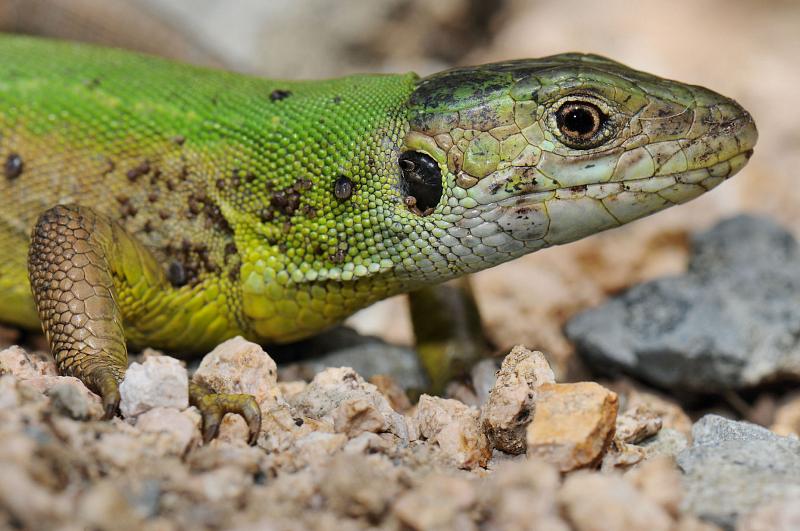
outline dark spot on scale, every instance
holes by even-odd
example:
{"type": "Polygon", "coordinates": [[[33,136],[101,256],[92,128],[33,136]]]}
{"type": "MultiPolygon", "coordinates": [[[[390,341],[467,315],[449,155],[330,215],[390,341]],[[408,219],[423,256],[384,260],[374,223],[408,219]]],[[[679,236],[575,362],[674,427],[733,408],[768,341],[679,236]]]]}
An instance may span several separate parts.
{"type": "Polygon", "coordinates": [[[116,197],[117,202],[122,205],[127,204],[130,200],[129,196],[121,195],[116,197]]]}
{"type": "Polygon", "coordinates": [[[169,179],[165,182],[165,183],[168,190],[170,191],[174,191],[176,186],[173,180],[169,179]]]}
{"type": "Polygon", "coordinates": [[[298,417],[299,418],[295,418],[294,421],[295,425],[299,427],[303,425],[304,424],[304,420],[303,419],[298,417]]]}
{"type": "Polygon", "coordinates": [[[148,201],[152,203],[153,203],[157,202],[159,198],[159,195],[156,191],[149,193],[148,197],[148,201]]]}
{"type": "Polygon", "coordinates": [[[277,89],[272,91],[269,97],[271,101],[275,102],[283,100],[287,98],[292,95],[291,91],[281,89],[277,89]]]}
{"type": "Polygon", "coordinates": [[[167,277],[171,285],[177,287],[184,286],[188,281],[186,269],[182,263],[176,260],[170,263],[167,269],[167,277]]]}
{"type": "Polygon", "coordinates": [[[346,176],[342,175],[335,180],[334,185],[334,195],[338,200],[343,201],[348,199],[352,196],[354,185],[351,179],[346,176]]]}
{"type": "Polygon", "coordinates": [[[588,185],[575,185],[577,186],[570,187],[570,190],[574,192],[584,192],[588,189],[588,185]]]}
{"type": "Polygon", "coordinates": [[[180,135],[176,135],[171,139],[173,143],[174,143],[179,146],[183,146],[186,140],[184,136],[180,135]]]}
{"type": "Polygon", "coordinates": [[[230,281],[235,283],[239,280],[241,264],[237,263],[231,267],[231,268],[228,273],[228,274],[230,281]]]}
{"type": "Polygon", "coordinates": [[[254,173],[250,172],[246,174],[245,178],[247,182],[251,183],[255,181],[256,180],[256,176],[254,173]]]}
{"type": "Polygon", "coordinates": [[[149,234],[150,233],[154,230],[154,228],[151,220],[147,220],[144,225],[143,228],[144,232],[149,234]]]}
{"type": "Polygon", "coordinates": [[[167,211],[162,210],[160,211],[159,212],[159,216],[161,220],[165,220],[170,218],[171,216],[171,214],[167,211]]]}
{"type": "Polygon", "coordinates": [[[216,184],[217,189],[222,190],[224,189],[226,184],[224,179],[220,179],[217,179],[215,184],[216,184]]]}
{"type": "Polygon", "coordinates": [[[317,212],[316,214],[316,209],[310,205],[304,205],[301,209],[302,213],[309,219],[313,219],[316,218],[317,212]]]}
{"type": "Polygon", "coordinates": [[[331,256],[331,261],[335,264],[339,264],[343,262],[344,262],[346,255],[346,251],[347,250],[339,248],[341,249],[337,249],[335,253],[331,256]]]}
{"type": "Polygon", "coordinates": [[[22,173],[24,168],[24,164],[22,159],[20,155],[16,153],[10,153],[5,162],[4,169],[5,175],[7,179],[15,179],[19,177],[22,173]]]}
{"type": "Polygon", "coordinates": [[[273,220],[274,218],[274,213],[272,209],[266,208],[262,208],[259,212],[259,217],[262,222],[268,222],[273,220]]]}
{"type": "Polygon", "coordinates": [[[129,170],[126,174],[127,178],[131,181],[135,181],[136,180],[143,175],[145,175],[150,172],[151,168],[149,160],[145,160],[135,167],[129,170]]]}
{"type": "Polygon", "coordinates": [[[193,195],[188,198],[188,208],[190,213],[195,216],[201,212],[203,208],[202,203],[197,200],[193,195]]]}
{"type": "Polygon", "coordinates": [[[94,78],[89,80],[85,80],[84,83],[87,89],[92,90],[100,86],[101,82],[102,81],[98,78],[94,78]]]}
{"type": "Polygon", "coordinates": [[[103,176],[107,175],[111,173],[115,170],[116,166],[115,162],[112,159],[108,158],[106,160],[106,167],[102,172],[103,176]]]}
{"type": "Polygon", "coordinates": [[[334,104],[338,104],[341,103],[342,99],[339,95],[333,97],[332,101],[334,104]]]}
{"type": "Polygon", "coordinates": [[[584,166],[584,169],[589,169],[595,167],[595,164],[586,164],[588,165],[584,166]]]}
{"type": "Polygon", "coordinates": [[[225,245],[224,250],[224,252],[226,256],[235,255],[238,251],[235,243],[233,242],[229,242],[225,245]]]}

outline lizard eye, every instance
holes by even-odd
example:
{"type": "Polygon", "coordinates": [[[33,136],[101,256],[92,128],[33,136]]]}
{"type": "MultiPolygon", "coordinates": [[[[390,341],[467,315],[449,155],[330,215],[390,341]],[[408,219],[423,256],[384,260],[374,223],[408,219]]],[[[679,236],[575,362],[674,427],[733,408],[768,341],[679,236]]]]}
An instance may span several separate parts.
{"type": "Polygon", "coordinates": [[[442,177],[438,163],[427,154],[415,151],[408,151],[401,154],[397,160],[402,173],[401,187],[405,197],[404,201],[411,211],[423,216],[431,214],[440,201],[443,191],[442,177]]]}
{"type": "Polygon", "coordinates": [[[601,135],[598,142],[598,133],[602,130],[607,118],[596,105],[581,101],[567,101],[560,106],[556,113],[556,123],[561,136],[561,141],[567,146],[578,149],[587,149],[598,146],[605,138],[601,135]]]}

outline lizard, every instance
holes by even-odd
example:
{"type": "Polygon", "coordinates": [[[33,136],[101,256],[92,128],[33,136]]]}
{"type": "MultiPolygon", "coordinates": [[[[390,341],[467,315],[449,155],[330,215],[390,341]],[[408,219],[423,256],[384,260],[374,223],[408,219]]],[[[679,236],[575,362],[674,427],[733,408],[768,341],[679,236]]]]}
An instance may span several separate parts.
{"type": "MultiPolygon", "coordinates": [[[[488,268],[548,246],[567,243],[693,199],[734,175],[751,157],[758,133],[752,118],[737,102],[705,88],[660,78],[597,55],[574,53],[456,68],[425,77],[414,74],[366,74],[319,81],[275,80],[182,64],[115,49],[4,34],[0,42],[0,320],[22,327],[43,329],[60,373],[76,376],[101,396],[106,418],[117,412],[129,347],[149,346],[185,356],[204,352],[236,334],[263,344],[288,342],[319,333],[374,301],[488,268]]],[[[190,400],[202,410],[204,440],[212,439],[225,412],[241,413],[249,423],[251,444],[257,439],[261,420],[257,404],[250,395],[224,395],[190,383],[190,400]]]]}

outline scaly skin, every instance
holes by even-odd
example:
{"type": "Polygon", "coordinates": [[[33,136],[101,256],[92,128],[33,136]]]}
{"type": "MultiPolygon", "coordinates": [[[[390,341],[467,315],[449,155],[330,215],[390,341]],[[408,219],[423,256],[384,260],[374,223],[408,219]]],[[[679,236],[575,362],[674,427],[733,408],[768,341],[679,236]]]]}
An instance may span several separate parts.
{"type": "Polygon", "coordinates": [[[261,342],[285,342],[314,334],[380,298],[477,271],[550,245],[569,242],[694,198],[734,174],[746,163],[757,137],[750,116],[735,102],[705,89],[658,78],[596,56],[569,54],[447,71],[421,80],[413,74],[356,76],[315,82],[274,81],[191,67],[120,51],[17,37],[0,37],[0,163],[6,164],[0,186],[0,316],[6,321],[33,328],[42,321],[61,371],[77,375],[103,395],[110,412],[116,404],[116,386],[125,369],[126,342],[186,353],[204,351],[236,333],[261,342]],[[557,115],[574,103],[591,105],[605,118],[590,142],[576,146],[557,115]],[[398,158],[410,151],[429,161],[442,197],[428,209],[398,158]],[[28,283],[28,247],[34,298],[28,283]]]}

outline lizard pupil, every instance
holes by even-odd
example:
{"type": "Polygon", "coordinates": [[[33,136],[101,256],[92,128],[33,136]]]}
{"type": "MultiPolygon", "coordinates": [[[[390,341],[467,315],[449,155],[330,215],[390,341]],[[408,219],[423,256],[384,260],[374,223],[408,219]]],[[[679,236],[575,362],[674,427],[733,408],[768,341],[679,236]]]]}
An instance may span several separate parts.
{"type": "Polygon", "coordinates": [[[576,101],[578,102],[566,102],[560,107],[556,114],[557,124],[560,131],[568,141],[579,143],[589,141],[599,131],[605,120],[604,116],[598,107],[589,103],[576,101]]]}
{"type": "Polygon", "coordinates": [[[401,154],[397,160],[402,173],[401,188],[406,197],[405,202],[413,212],[424,216],[431,214],[440,201],[443,191],[442,177],[438,163],[427,154],[415,151],[408,151],[401,154]]]}

